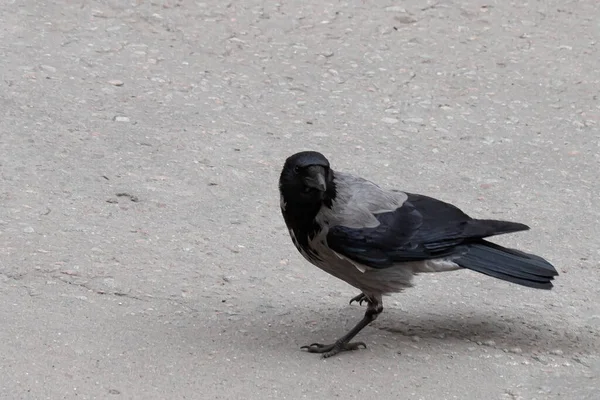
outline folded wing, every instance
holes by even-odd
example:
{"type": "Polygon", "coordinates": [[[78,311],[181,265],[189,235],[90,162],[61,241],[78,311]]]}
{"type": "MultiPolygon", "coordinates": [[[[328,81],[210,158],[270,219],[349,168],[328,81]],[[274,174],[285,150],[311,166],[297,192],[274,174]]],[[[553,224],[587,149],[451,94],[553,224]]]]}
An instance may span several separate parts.
{"type": "Polygon", "coordinates": [[[360,228],[339,225],[330,227],[327,237],[328,247],[344,256],[372,268],[386,268],[402,262],[446,258],[465,268],[471,269],[498,278],[531,287],[548,288],[552,287],[551,280],[557,273],[553,266],[540,257],[499,246],[482,239],[487,237],[530,229],[527,225],[506,221],[472,219],[455,206],[426,196],[407,193],[407,200],[399,207],[392,211],[374,214],[379,222],[379,226],[360,228]]]}

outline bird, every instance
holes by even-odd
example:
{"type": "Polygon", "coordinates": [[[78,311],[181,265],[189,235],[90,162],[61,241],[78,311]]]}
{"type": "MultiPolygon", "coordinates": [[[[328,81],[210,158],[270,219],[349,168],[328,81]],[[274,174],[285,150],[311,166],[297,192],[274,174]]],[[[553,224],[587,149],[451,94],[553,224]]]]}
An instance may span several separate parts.
{"type": "Polygon", "coordinates": [[[314,343],[300,348],[311,353],[317,353],[327,358],[342,352],[368,347],[363,341],[351,341],[359,332],[377,318],[383,311],[383,297],[397,293],[412,286],[411,280],[415,274],[466,269],[530,288],[550,290],[553,286],[552,282],[558,274],[554,266],[542,257],[493,243],[485,239],[492,236],[528,230],[530,226],[515,222],[487,219],[474,219],[452,204],[424,195],[384,188],[364,178],[332,169],[328,159],[321,153],[314,151],[301,151],[286,158],[279,178],[280,208],[292,242],[305,259],[327,273],[344,281],[361,292],[349,302],[366,303],[366,310],[363,318],[349,331],[331,344],[314,343]]]}

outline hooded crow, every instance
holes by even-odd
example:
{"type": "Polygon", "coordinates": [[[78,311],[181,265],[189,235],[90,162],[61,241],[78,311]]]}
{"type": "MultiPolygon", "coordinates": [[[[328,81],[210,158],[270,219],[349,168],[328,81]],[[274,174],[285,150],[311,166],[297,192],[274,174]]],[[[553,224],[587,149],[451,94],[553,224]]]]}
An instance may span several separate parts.
{"type": "Polygon", "coordinates": [[[473,219],[453,205],[422,195],[383,189],[368,180],[331,169],[329,162],[321,153],[307,150],[288,157],[281,172],[279,183],[281,210],[294,245],[309,262],[358,289],[361,293],[349,301],[368,304],[362,320],[346,334],[331,344],[314,343],[301,348],[329,357],[344,351],[366,347],[365,342],[350,342],[362,329],[376,319],[383,309],[382,296],[398,292],[411,286],[412,277],[417,273],[450,271],[465,268],[516,284],[539,289],[552,289],[552,279],[558,275],[556,269],[541,257],[494,244],[484,239],[491,236],[527,230],[529,226],[519,223],[495,220],[473,219]]]}

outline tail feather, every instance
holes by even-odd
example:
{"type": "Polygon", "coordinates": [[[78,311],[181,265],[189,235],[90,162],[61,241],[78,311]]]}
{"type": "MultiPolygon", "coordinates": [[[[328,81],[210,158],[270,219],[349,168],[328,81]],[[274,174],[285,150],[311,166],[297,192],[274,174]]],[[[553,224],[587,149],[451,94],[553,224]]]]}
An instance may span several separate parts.
{"type": "Polygon", "coordinates": [[[551,289],[553,286],[551,281],[558,275],[557,270],[551,264],[541,257],[513,249],[505,248],[495,244],[483,240],[467,245],[467,252],[454,260],[459,266],[510,282],[529,287],[543,289],[551,289]]]}

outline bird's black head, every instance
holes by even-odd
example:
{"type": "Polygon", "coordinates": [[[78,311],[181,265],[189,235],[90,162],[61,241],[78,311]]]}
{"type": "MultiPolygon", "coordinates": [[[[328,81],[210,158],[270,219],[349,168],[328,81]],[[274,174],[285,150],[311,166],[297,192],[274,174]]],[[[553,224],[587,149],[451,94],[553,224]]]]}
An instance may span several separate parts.
{"type": "Polygon", "coordinates": [[[303,151],[295,154],[287,158],[280,176],[279,187],[282,198],[282,209],[284,203],[287,209],[292,208],[297,212],[302,211],[305,218],[310,218],[311,213],[316,214],[322,204],[331,205],[331,202],[335,196],[335,185],[333,181],[333,171],[330,169],[329,162],[322,154],[312,151],[303,151]]]}

